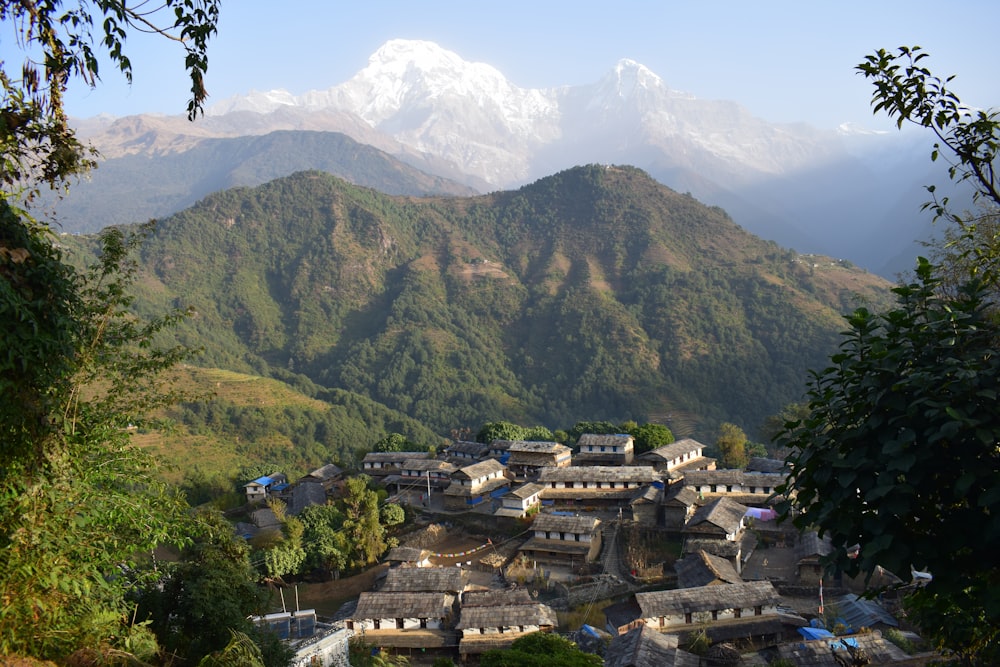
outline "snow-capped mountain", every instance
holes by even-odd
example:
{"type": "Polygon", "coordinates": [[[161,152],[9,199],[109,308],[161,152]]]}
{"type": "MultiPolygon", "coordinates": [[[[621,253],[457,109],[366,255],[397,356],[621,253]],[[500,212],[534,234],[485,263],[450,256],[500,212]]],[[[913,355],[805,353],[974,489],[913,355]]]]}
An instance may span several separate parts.
{"type": "MultiPolygon", "coordinates": [[[[353,78],[331,88],[294,95],[284,90],[253,92],[217,103],[207,110],[203,130],[226,136],[260,134],[277,129],[330,129],[385,150],[422,169],[434,164],[434,172],[482,190],[515,187],[574,165],[593,163],[630,164],[644,169],[664,184],[726,209],[736,221],[754,233],[800,250],[843,257],[880,271],[882,258],[899,253],[872,237],[887,215],[898,209],[901,193],[925,182],[927,163],[915,161],[886,168],[886,155],[895,154],[901,136],[866,133],[850,126],[824,132],[803,124],[774,125],[755,117],[734,101],[704,100],[670,88],[659,76],[638,62],[622,58],[595,84],[539,89],[519,88],[493,66],[465,61],[459,55],[428,41],[392,40],[381,46],[353,78]]],[[[919,218],[915,201],[912,225],[894,228],[897,246],[926,236],[927,222],[919,218]]],[[[184,143],[160,138],[157,144],[162,151],[184,143]]]]}

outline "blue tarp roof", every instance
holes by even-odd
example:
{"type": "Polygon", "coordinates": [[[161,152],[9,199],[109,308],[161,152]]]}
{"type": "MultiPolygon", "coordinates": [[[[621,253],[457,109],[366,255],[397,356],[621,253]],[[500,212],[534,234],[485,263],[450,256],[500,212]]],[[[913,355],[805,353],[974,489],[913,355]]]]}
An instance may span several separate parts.
{"type": "Polygon", "coordinates": [[[809,627],[801,627],[797,630],[804,638],[811,640],[829,638],[835,637],[835,635],[826,629],[809,627]]]}
{"type": "Polygon", "coordinates": [[[255,483],[260,484],[264,486],[268,486],[274,482],[269,476],[262,476],[252,481],[251,483],[255,483]]]}

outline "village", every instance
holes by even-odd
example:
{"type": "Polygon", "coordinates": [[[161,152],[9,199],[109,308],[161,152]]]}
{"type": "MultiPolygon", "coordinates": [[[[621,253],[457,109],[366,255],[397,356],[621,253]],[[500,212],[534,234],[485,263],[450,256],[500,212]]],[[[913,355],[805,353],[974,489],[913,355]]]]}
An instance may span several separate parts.
{"type": "MultiPolygon", "coordinates": [[[[518,638],[534,632],[559,632],[614,667],[725,665],[831,666],[924,664],[935,655],[912,651],[921,642],[899,615],[901,597],[928,576],[917,572],[909,583],[886,573],[870,585],[888,587],[878,599],[864,598],[864,581],[825,578],[821,559],[832,547],[814,532],[799,533],[789,522],[776,522],[775,490],[785,479],[784,461],[752,457],[745,469],[719,469],[702,444],[689,437],[636,456],[633,436],[583,434],[574,449],[555,442],[496,440],[490,443],[456,441],[435,456],[427,452],[371,452],[361,460],[362,470],[387,490],[392,501],[413,507],[422,526],[385,555],[381,576],[333,618],[318,618],[313,610],[285,610],[256,619],[290,641],[296,653],[294,665],[348,665],[348,643],[354,636],[377,648],[411,657],[411,664],[429,664],[442,657],[473,665],[484,651],[508,647],[518,638]],[[603,625],[581,623],[574,627],[560,625],[559,614],[580,607],[601,612],[603,625]],[[477,539],[475,545],[453,553],[446,549],[447,525],[477,539]]],[[[280,473],[248,482],[245,488],[249,503],[281,496],[292,515],[331,496],[345,473],[332,463],[291,484],[280,473]]]]}

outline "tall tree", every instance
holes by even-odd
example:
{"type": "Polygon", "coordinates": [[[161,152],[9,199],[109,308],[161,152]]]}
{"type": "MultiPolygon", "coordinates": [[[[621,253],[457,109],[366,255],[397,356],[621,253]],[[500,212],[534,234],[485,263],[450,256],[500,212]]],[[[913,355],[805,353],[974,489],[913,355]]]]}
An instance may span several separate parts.
{"type": "Polygon", "coordinates": [[[720,425],[716,445],[721,453],[721,463],[725,468],[744,469],[748,463],[747,444],[748,440],[744,431],[738,426],[731,423],[725,422],[720,425]]]}
{"type": "MultiPolygon", "coordinates": [[[[958,272],[918,258],[915,280],[895,288],[896,306],[880,315],[862,308],[847,317],[849,328],[830,366],[811,375],[807,416],[787,423],[777,442],[791,449],[789,480],[781,490],[788,495],[780,510],[802,528],[815,528],[832,539],[834,550],[827,560],[831,569],[869,576],[881,566],[908,580],[912,568],[929,568],[934,580],[907,598],[911,615],[926,636],[967,665],[1000,664],[1000,567],[996,557],[1000,544],[1000,364],[1000,322],[995,311],[997,244],[976,235],[977,219],[950,211],[945,200],[934,199],[927,205],[954,224],[964,269],[958,272]],[[853,544],[861,546],[858,558],[848,556],[853,544]],[[950,285],[944,290],[942,276],[949,276],[950,285]]],[[[951,178],[975,185],[980,204],[1000,205],[994,168],[1000,136],[997,112],[967,109],[950,90],[921,64],[926,54],[916,47],[872,54],[857,68],[874,82],[873,107],[903,122],[911,122],[932,129],[940,140],[931,157],[948,159],[951,178]]]]}

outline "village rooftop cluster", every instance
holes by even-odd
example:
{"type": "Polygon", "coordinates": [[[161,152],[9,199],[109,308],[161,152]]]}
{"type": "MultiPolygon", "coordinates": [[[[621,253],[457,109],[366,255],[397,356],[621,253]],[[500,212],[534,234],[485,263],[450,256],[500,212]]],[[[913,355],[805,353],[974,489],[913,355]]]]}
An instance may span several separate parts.
{"type": "MultiPolygon", "coordinates": [[[[763,665],[779,658],[796,665],[890,664],[911,658],[881,632],[899,632],[899,622],[880,602],[859,597],[860,582],[824,579],[820,559],[831,547],[814,533],[801,534],[775,520],[775,490],[786,478],[783,461],[754,457],[744,470],[719,469],[698,441],[687,438],[635,456],[633,436],[583,434],[575,450],[556,442],[494,440],[490,444],[456,441],[435,457],[427,452],[371,452],[363,458],[360,468],[388,490],[391,500],[410,505],[437,522],[464,517],[465,525],[480,525],[484,534],[526,524],[519,537],[464,554],[436,554],[429,548],[399,546],[387,553],[388,575],[339,620],[298,643],[297,665],[347,665],[347,640],[355,635],[376,646],[408,654],[441,655],[471,663],[486,650],[506,647],[527,633],[560,631],[556,610],[574,603],[603,601],[604,628],[582,627],[578,644],[602,646],[606,666],[698,666],[700,657],[681,649],[700,639],[721,660],[729,653],[730,664],[763,665]],[[625,531],[677,553],[675,561],[630,562],[623,544],[625,531]],[[550,593],[539,595],[539,583],[550,593]]],[[[283,474],[260,478],[245,485],[248,502],[275,495],[285,499],[293,516],[310,504],[327,502],[344,472],[330,464],[289,485],[283,474]]],[[[287,636],[295,636],[292,612],[264,618],[287,636]]],[[[886,573],[886,584],[902,584],[886,573]]]]}

